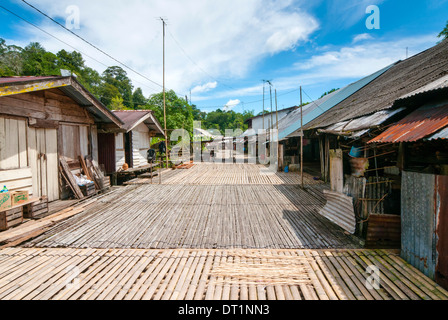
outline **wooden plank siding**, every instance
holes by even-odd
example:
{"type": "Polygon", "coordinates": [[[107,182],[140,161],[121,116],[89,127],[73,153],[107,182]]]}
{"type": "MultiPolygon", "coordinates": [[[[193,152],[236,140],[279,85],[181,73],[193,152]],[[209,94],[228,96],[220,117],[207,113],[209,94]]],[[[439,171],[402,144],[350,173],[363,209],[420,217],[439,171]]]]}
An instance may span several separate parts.
{"type": "Polygon", "coordinates": [[[68,161],[78,161],[78,156],[86,156],[92,154],[94,159],[98,159],[97,131],[93,117],[82,107],[78,103],[58,89],[40,91],[0,97],[0,186],[6,185],[11,190],[27,190],[34,196],[47,196],[49,201],[60,199],[60,191],[58,165],[58,155],[67,156],[68,161]]]}
{"type": "Polygon", "coordinates": [[[0,116],[0,185],[2,188],[5,184],[10,191],[21,190],[28,191],[31,195],[33,192],[33,188],[32,171],[28,164],[29,164],[27,143],[27,132],[26,119],[11,118],[3,116],[0,116]]]}
{"type": "Polygon", "coordinates": [[[119,170],[126,162],[125,156],[124,141],[124,134],[122,133],[120,133],[116,135],[115,143],[116,145],[116,170],[119,170]]]}
{"type": "MultiPolygon", "coordinates": [[[[150,147],[150,141],[151,137],[149,128],[143,123],[138,126],[132,130],[132,152],[133,168],[137,168],[143,166],[148,165],[147,158],[147,151],[150,147]]],[[[126,161],[125,152],[125,143],[124,134],[120,133],[116,137],[116,170],[120,169],[126,161]]]]}
{"type": "Polygon", "coordinates": [[[11,96],[1,97],[0,102],[0,114],[5,114],[31,118],[78,123],[94,124],[94,121],[92,117],[86,117],[86,114],[83,108],[77,104],[74,100],[66,96],[63,92],[58,89],[51,89],[38,92],[27,93],[11,96]]]}
{"type": "Polygon", "coordinates": [[[133,136],[132,134],[133,142],[133,167],[135,168],[147,165],[148,164],[147,157],[147,151],[150,147],[150,133],[148,127],[142,123],[133,130],[133,136]]]}

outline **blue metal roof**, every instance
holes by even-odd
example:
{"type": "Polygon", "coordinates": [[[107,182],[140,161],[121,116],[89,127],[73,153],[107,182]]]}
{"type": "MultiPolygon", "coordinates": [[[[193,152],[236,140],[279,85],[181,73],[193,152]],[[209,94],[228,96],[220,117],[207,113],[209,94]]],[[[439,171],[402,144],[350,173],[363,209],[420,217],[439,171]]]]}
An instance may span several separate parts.
{"type": "MultiPolygon", "coordinates": [[[[372,74],[337,91],[323,97],[310,104],[303,107],[303,126],[315,119],[349,97],[356,92],[367,85],[391,68],[394,64],[391,65],[372,74]]],[[[293,135],[296,131],[301,129],[301,111],[299,107],[281,120],[279,122],[279,140],[287,138],[293,135]]]]}
{"type": "Polygon", "coordinates": [[[426,139],[429,140],[446,139],[448,139],[448,127],[446,127],[446,128],[437,133],[432,136],[426,139]]]}

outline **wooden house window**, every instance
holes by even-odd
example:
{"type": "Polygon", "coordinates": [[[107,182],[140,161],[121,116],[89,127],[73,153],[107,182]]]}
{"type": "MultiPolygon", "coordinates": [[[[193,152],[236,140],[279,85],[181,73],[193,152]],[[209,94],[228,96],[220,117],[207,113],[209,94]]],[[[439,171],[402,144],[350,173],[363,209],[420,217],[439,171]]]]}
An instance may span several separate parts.
{"type": "Polygon", "coordinates": [[[7,170],[25,168],[29,166],[28,160],[27,139],[27,125],[26,120],[20,120],[0,117],[0,170],[7,170]]]}
{"type": "Polygon", "coordinates": [[[89,141],[88,134],[89,130],[88,126],[67,124],[60,125],[60,153],[65,157],[68,162],[79,162],[78,157],[80,156],[84,157],[89,154],[88,147],[89,141]]]}

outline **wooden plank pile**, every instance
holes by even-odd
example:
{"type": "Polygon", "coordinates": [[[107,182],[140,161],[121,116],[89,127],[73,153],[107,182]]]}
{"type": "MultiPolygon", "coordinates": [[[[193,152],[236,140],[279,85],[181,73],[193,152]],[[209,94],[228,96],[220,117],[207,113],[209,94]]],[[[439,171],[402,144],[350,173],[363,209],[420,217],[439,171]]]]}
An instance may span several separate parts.
{"type": "Polygon", "coordinates": [[[93,184],[89,184],[84,186],[78,186],[75,178],[67,162],[64,157],[60,157],[59,162],[59,168],[61,175],[72,192],[76,199],[81,199],[95,195],[99,191],[103,192],[108,190],[110,187],[110,177],[104,175],[104,174],[99,168],[98,164],[94,160],[86,159],[79,157],[79,160],[83,174],[87,177],[88,180],[93,181],[93,184]]]}

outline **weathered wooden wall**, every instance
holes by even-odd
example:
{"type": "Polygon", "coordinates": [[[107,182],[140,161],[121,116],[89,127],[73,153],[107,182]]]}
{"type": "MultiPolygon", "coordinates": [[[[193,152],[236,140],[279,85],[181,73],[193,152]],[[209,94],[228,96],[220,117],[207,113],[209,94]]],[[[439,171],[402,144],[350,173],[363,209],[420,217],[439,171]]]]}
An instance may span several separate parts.
{"type": "Polygon", "coordinates": [[[122,167],[125,162],[126,162],[125,158],[124,139],[124,134],[122,133],[118,133],[115,140],[116,146],[116,170],[117,170],[122,167]]]}
{"type": "MultiPolygon", "coordinates": [[[[150,147],[150,132],[147,126],[143,123],[132,130],[132,145],[133,167],[135,168],[146,165],[148,164],[147,159],[147,151],[150,147]]],[[[121,168],[126,161],[125,154],[124,135],[121,133],[117,135],[115,140],[116,142],[116,169],[121,168]]]]}
{"type": "Polygon", "coordinates": [[[96,130],[93,117],[73,100],[57,88],[43,91],[0,97],[0,186],[6,185],[11,190],[27,190],[34,196],[48,196],[49,201],[58,200],[60,196],[58,165],[58,155],[66,156],[69,161],[77,162],[78,156],[85,156],[91,154],[97,158],[97,148],[96,130]]]}
{"type": "Polygon", "coordinates": [[[150,138],[149,131],[148,127],[144,124],[140,124],[140,125],[136,127],[133,131],[133,160],[134,168],[141,166],[147,165],[148,164],[146,155],[147,151],[150,147],[150,138]]]}
{"type": "Polygon", "coordinates": [[[42,91],[3,97],[0,100],[0,114],[5,114],[51,121],[63,121],[65,122],[95,124],[93,118],[88,115],[86,110],[81,107],[72,99],[58,89],[51,89],[42,91]]]}

